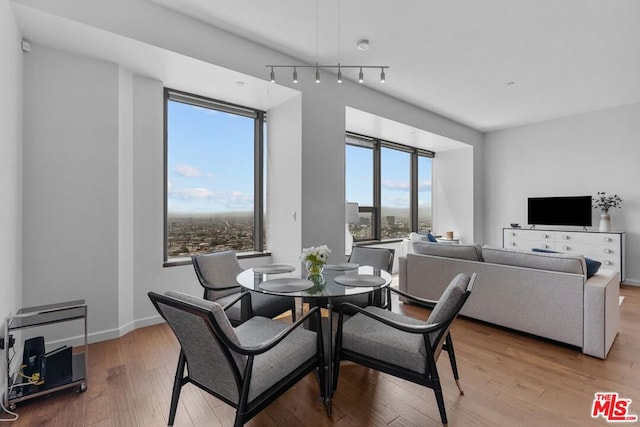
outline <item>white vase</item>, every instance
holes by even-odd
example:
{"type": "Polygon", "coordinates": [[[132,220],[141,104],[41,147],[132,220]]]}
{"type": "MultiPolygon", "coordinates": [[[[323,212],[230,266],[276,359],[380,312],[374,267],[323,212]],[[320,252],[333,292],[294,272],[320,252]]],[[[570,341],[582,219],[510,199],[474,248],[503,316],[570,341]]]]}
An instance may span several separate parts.
{"type": "Polygon", "coordinates": [[[603,211],[600,216],[599,231],[602,232],[609,232],[611,229],[610,216],[608,212],[603,211]]]}

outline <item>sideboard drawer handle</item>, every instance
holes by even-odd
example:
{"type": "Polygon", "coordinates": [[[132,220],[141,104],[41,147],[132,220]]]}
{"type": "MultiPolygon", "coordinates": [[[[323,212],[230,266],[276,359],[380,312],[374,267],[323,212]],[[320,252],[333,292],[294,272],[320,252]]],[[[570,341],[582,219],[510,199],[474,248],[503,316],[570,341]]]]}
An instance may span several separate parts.
{"type": "Polygon", "coordinates": [[[604,251],[605,254],[609,254],[613,252],[609,249],[605,248],[604,251]]]}
{"type": "Polygon", "coordinates": [[[562,235],[562,238],[566,240],[570,239],[570,236],[566,235],[562,235]]]}
{"type": "Polygon", "coordinates": [[[604,237],[604,242],[611,242],[611,238],[607,237],[604,237]]]}
{"type": "Polygon", "coordinates": [[[607,265],[611,265],[612,263],[612,262],[608,260],[604,260],[604,264],[607,265]]]}
{"type": "Polygon", "coordinates": [[[567,246],[563,246],[564,251],[565,250],[569,250],[570,248],[567,246]]]}

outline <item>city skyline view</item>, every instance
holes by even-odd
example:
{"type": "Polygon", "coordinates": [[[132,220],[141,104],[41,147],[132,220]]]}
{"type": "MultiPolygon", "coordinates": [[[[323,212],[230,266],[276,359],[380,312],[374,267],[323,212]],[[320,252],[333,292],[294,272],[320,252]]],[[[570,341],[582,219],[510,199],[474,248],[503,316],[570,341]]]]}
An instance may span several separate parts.
{"type": "MultiPolygon", "coordinates": [[[[254,251],[254,154],[255,118],[168,99],[167,104],[167,230],[166,257],[181,257],[228,248],[241,252],[254,251]]],[[[380,237],[384,239],[406,236],[411,230],[410,218],[411,188],[411,155],[407,151],[381,147],[381,204],[379,212],[382,230],[380,237]]],[[[358,146],[346,145],[345,195],[347,201],[357,203],[362,207],[373,207],[373,150],[358,146]]],[[[418,213],[420,230],[431,229],[431,178],[432,158],[418,156],[418,213]]],[[[355,239],[373,239],[372,215],[361,211],[361,223],[349,225],[355,239]]],[[[264,216],[268,218],[268,205],[264,216]]]]}

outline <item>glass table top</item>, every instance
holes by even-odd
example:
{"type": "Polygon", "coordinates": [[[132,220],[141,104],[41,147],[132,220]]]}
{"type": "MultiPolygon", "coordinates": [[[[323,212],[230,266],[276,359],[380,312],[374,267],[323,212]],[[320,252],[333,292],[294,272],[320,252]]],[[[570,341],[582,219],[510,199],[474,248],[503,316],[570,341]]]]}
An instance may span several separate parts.
{"type": "Polygon", "coordinates": [[[307,275],[306,271],[300,272],[300,270],[290,272],[273,274],[263,273],[257,273],[252,269],[247,269],[237,276],[238,283],[245,288],[259,292],[277,295],[314,298],[325,297],[333,297],[362,294],[366,294],[389,286],[392,280],[392,275],[383,270],[369,266],[358,266],[357,268],[346,270],[332,270],[326,269],[319,275],[307,275]],[[274,288],[285,289],[276,291],[262,289],[261,284],[268,281],[273,281],[274,288]],[[334,280],[338,277],[340,281],[352,283],[352,286],[340,284],[334,280]],[[348,280],[341,280],[338,276],[350,276],[348,280]],[[291,284],[291,291],[287,290],[287,283],[291,284]],[[308,289],[300,290],[307,285],[308,289]]]}

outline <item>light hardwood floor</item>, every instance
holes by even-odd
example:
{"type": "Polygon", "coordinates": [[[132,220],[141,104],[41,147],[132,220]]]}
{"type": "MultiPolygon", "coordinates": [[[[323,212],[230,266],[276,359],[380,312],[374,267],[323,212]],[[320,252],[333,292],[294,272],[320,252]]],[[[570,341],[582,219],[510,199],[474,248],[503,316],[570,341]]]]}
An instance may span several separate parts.
{"type": "MultiPolygon", "coordinates": [[[[627,297],[621,307],[621,323],[619,333],[606,361],[583,355],[580,351],[461,318],[456,319],[452,330],[464,395],[458,394],[446,355],[438,361],[450,426],[570,426],[609,425],[603,418],[591,419],[590,412],[595,392],[610,391],[632,400],[629,412],[640,415],[640,287],[622,287],[621,294],[627,297]]],[[[119,339],[90,345],[89,356],[90,366],[87,392],[63,391],[49,397],[24,403],[16,408],[21,417],[11,426],[166,426],[173,378],[178,354],[178,345],[169,328],[163,324],[136,330],[119,339]]],[[[333,415],[328,417],[319,398],[316,378],[310,374],[251,421],[248,426],[440,426],[440,420],[432,390],[428,389],[346,362],[341,369],[338,389],[334,399],[333,415]]],[[[175,426],[232,426],[234,409],[192,386],[183,387],[175,426]]],[[[414,306],[397,305],[393,308],[419,318],[426,318],[427,312],[414,306]]]]}

